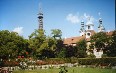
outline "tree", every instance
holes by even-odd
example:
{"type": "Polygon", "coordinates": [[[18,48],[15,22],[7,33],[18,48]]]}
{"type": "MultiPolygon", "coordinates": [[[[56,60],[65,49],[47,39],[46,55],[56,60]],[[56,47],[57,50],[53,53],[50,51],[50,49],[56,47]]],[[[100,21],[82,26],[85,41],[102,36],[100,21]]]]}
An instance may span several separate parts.
{"type": "Polygon", "coordinates": [[[3,59],[14,58],[18,56],[19,55],[23,55],[22,52],[26,53],[25,52],[26,47],[27,49],[26,44],[28,43],[26,43],[24,38],[20,36],[15,32],[10,32],[7,30],[3,30],[1,31],[0,32],[0,57],[3,59]]]}
{"type": "Polygon", "coordinates": [[[91,41],[90,41],[92,45],[95,45],[93,46],[99,50],[101,50],[105,49],[105,48],[108,43],[109,39],[107,35],[105,34],[107,33],[102,32],[98,32],[100,33],[97,33],[92,36],[91,37],[91,41]]]}
{"type": "Polygon", "coordinates": [[[61,56],[58,54],[64,54],[65,50],[64,48],[63,41],[61,38],[62,34],[62,31],[59,29],[52,29],[51,31],[53,32],[51,32],[53,39],[54,37],[55,43],[55,50],[54,50],[56,57],[57,57],[61,56]]]}
{"type": "Polygon", "coordinates": [[[77,47],[70,45],[69,46],[65,46],[66,50],[66,57],[68,58],[73,57],[77,57],[77,47]]]}
{"type": "Polygon", "coordinates": [[[55,39],[52,37],[46,37],[46,39],[44,43],[43,42],[43,46],[45,44],[48,46],[44,47],[46,49],[41,50],[40,53],[40,57],[41,59],[48,58],[54,58],[55,56],[56,44],[57,44],[56,39],[55,39]]]}
{"type": "Polygon", "coordinates": [[[116,57],[116,29],[115,32],[114,30],[110,40],[108,41],[110,41],[108,46],[106,47],[107,49],[106,53],[107,55],[112,57],[116,57]]]}
{"type": "Polygon", "coordinates": [[[29,37],[29,47],[33,50],[32,55],[36,57],[40,55],[40,51],[47,48],[48,46],[48,45],[46,41],[46,35],[44,35],[44,30],[35,30],[29,37]]]}
{"type": "Polygon", "coordinates": [[[66,48],[62,48],[57,54],[57,57],[60,58],[65,58],[66,56],[66,48]]]}
{"type": "Polygon", "coordinates": [[[77,49],[77,57],[82,58],[83,58],[87,56],[86,52],[87,48],[86,50],[87,45],[86,44],[86,40],[80,40],[79,43],[78,41],[76,45],[77,49]]]}
{"type": "Polygon", "coordinates": [[[57,40],[52,37],[47,37],[46,42],[47,40],[48,46],[48,48],[53,51],[55,51],[57,47],[56,44],[57,44],[57,40]]]}
{"type": "Polygon", "coordinates": [[[54,52],[53,50],[48,49],[45,49],[41,50],[39,57],[39,59],[52,58],[54,58],[55,57],[54,52]]]}
{"type": "Polygon", "coordinates": [[[53,32],[51,33],[54,38],[58,38],[57,37],[61,39],[62,33],[60,29],[52,29],[51,31],[53,32]]]}

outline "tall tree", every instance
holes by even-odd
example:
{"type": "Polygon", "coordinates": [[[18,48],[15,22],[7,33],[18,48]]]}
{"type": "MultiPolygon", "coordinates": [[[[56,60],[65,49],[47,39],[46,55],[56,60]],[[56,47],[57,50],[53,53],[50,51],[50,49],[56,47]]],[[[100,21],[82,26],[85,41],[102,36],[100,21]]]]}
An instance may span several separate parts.
{"type": "Polygon", "coordinates": [[[44,34],[44,30],[35,30],[29,37],[29,45],[30,43],[29,47],[32,48],[33,52],[32,51],[33,56],[37,57],[35,56],[40,55],[40,51],[47,48],[48,46],[48,44],[46,42],[46,35],[44,34]]]}
{"type": "Polygon", "coordinates": [[[27,49],[26,44],[26,42],[23,42],[26,40],[24,38],[20,36],[15,32],[10,32],[7,30],[3,30],[1,31],[0,32],[0,57],[2,58],[6,58],[6,59],[10,57],[10,58],[14,58],[18,56],[18,55],[22,55],[22,52],[24,52],[23,55],[25,52],[26,47],[27,49]]]}
{"type": "Polygon", "coordinates": [[[116,57],[116,29],[115,32],[114,30],[110,40],[108,41],[110,41],[108,46],[106,47],[107,49],[106,53],[107,55],[112,57],[116,57]]]}
{"type": "Polygon", "coordinates": [[[60,38],[61,40],[62,32],[60,29],[52,29],[51,31],[53,32],[51,33],[54,38],[60,38]]]}
{"type": "Polygon", "coordinates": [[[77,49],[77,57],[83,58],[87,56],[86,52],[87,48],[86,50],[87,45],[86,44],[86,40],[82,39],[84,40],[80,40],[79,43],[78,41],[76,45],[77,49]]]}
{"type": "Polygon", "coordinates": [[[100,33],[97,33],[92,36],[91,37],[91,41],[90,41],[92,45],[94,45],[96,49],[101,50],[101,49],[105,49],[106,45],[107,44],[108,44],[109,39],[107,35],[105,34],[107,33],[102,32],[98,32],[100,33]]]}
{"type": "Polygon", "coordinates": [[[70,45],[69,46],[65,46],[66,50],[66,54],[65,52],[67,58],[73,57],[77,57],[78,53],[77,51],[77,47],[70,45]]]}

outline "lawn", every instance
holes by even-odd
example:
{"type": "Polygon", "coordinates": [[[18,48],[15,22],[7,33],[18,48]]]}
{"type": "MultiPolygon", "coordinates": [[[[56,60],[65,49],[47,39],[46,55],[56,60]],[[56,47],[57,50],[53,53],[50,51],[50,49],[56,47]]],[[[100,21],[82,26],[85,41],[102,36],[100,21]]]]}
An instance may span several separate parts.
{"type": "MultiPolygon", "coordinates": [[[[66,73],[116,73],[116,69],[106,69],[92,68],[82,68],[76,67],[73,67],[69,68],[65,68],[69,71],[66,73]]],[[[23,70],[13,71],[13,73],[59,73],[60,69],[40,69],[36,70],[23,70]]]]}

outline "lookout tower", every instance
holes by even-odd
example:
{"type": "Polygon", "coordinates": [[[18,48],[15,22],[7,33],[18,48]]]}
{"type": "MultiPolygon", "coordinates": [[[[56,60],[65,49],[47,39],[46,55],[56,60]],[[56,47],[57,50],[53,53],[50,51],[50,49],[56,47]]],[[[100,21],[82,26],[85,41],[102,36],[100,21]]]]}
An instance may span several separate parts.
{"type": "Polygon", "coordinates": [[[43,16],[41,4],[39,4],[39,11],[38,18],[39,26],[39,30],[43,30],[43,16]]]}

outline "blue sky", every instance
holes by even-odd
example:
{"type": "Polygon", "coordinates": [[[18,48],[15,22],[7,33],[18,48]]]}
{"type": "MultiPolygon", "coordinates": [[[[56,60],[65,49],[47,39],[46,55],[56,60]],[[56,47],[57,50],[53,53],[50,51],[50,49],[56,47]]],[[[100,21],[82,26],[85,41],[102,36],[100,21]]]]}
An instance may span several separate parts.
{"type": "Polygon", "coordinates": [[[102,18],[104,27],[106,28],[106,31],[113,30],[115,29],[115,0],[0,0],[0,30],[6,30],[19,32],[20,35],[26,38],[36,29],[38,29],[38,15],[37,15],[39,11],[39,3],[41,3],[42,11],[44,15],[44,30],[46,31],[46,35],[50,35],[51,31],[51,29],[58,29],[62,30],[62,37],[68,37],[79,36],[79,34],[80,24],[83,19],[86,25],[87,19],[87,17],[91,16],[91,20],[94,24],[94,27],[95,31],[98,31],[97,26],[98,28],[98,19],[101,18],[102,18]]]}

